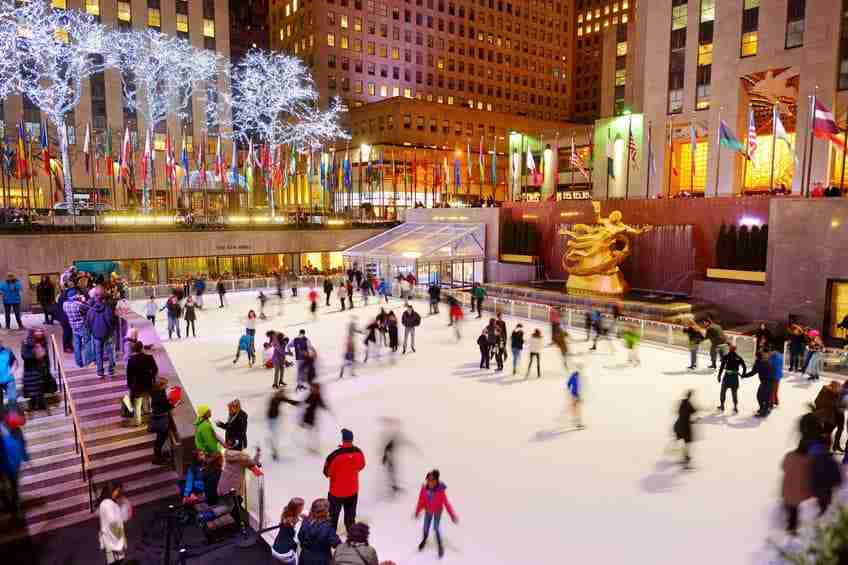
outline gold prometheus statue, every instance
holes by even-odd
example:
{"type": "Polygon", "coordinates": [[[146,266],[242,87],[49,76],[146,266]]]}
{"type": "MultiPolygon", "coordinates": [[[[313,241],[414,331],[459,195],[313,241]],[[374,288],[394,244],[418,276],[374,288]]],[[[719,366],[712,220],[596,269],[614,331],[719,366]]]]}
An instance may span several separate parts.
{"type": "Polygon", "coordinates": [[[563,229],[558,233],[569,236],[562,262],[564,270],[569,273],[566,289],[570,292],[594,294],[619,295],[624,294],[630,289],[618,266],[630,255],[630,240],[628,235],[639,235],[652,229],[652,225],[639,228],[622,223],[622,213],[616,209],[607,218],[600,215],[600,202],[593,201],[592,204],[596,217],[595,225],[576,224],[571,231],[563,229]]]}

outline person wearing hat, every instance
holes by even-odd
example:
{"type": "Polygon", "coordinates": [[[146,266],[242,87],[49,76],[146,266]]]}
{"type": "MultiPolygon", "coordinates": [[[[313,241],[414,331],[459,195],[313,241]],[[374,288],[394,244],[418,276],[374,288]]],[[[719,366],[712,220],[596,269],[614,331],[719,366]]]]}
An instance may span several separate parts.
{"type": "Polygon", "coordinates": [[[206,404],[197,406],[197,418],[195,422],[195,446],[206,454],[211,455],[218,453],[220,450],[221,443],[214,431],[211,421],[211,410],[206,404]]]}
{"type": "Polygon", "coordinates": [[[334,531],[337,529],[338,523],[342,508],[344,508],[344,520],[346,529],[350,529],[355,523],[359,486],[358,481],[359,472],[365,468],[366,463],[364,455],[360,449],[353,445],[353,432],[347,429],[341,429],[342,444],[326,458],[323,473],[330,481],[328,498],[330,506],[330,521],[334,531]]]}
{"type": "Polygon", "coordinates": [[[378,565],[379,561],[376,550],[368,543],[369,539],[370,529],[366,523],[357,522],[348,531],[345,543],[338,546],[333,557],[333,565],[378,565]]]}
{"type": "Polygon", "coordinates": [[[22,286],[14,273],[10,272],[6,277],[6,281],[0,284],[0,293],[3,297],[3,303],[5,315],[5,326],[7,330],[11,329],[10,324],[10,316],[13,311],[19,329],[24,329],[20,314],[22,286]]]}

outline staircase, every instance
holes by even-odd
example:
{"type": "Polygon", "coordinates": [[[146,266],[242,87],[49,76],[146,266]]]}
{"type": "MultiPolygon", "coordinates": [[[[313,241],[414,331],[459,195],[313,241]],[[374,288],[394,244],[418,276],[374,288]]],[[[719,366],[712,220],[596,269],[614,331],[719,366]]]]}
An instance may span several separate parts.
{"type": "MultiPolygon", "coordinates": [[[[67,411],[61,390],[47,412],[27,413],[27,424],[24,429],[31,461],[25,463],[21,473],[20,490],[28,531],[30,536],[97,517],[94,506],[102,484],[109,480],[121,482],[130,501],[136,505],[176,495],[176,474],[172,468],[152,464],[152,451],[155,435],[147,432],[146,425],[136,428],[134,419],[123,419],[120,414],[120,400],[126,392],[125,366],[118,364],[115,377],[101,379],[93,366],[81,369],[76,368],[73,358],[66,355],[58,361],[54,374],[58,381],[63,374],[67,390],[67,411]]],[[[0,544],[23,533],[13,531],[0,536],[0,544]]],[[[7,516],[0,516],[0,531],[10,531],[7,516]]],[[[19,374],[18,391],[23,390],[19,374]]]]}

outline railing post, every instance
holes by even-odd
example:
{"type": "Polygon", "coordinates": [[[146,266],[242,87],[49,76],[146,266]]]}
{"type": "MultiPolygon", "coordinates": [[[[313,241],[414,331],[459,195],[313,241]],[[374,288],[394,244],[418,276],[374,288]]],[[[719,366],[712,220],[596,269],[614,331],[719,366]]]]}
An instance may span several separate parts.
{"type": "Polygon", "coordinates": [[[669,345],[673,345],[673,326],[670,324],[668,324],[667,327],[668,328],[667,333],[667,342],[669,345]]]}
{"type": "Polygon", "coordinates": [[[640,340],[644,337],[645,331],[645,321],[646,320],[642,319],[640,321],[640,340]]]}
{"type": "Polygon", "coordinates": [[[514,306],[515,302],[514,300],[511,300],[509,301],[510,305],[510,316],[513,317],[514,317],[514,306]]]}

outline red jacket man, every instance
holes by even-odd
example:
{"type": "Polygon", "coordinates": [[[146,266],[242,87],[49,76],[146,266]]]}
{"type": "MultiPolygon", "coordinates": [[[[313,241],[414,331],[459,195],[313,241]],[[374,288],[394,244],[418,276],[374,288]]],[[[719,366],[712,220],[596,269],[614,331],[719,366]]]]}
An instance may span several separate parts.
{"type": "Polygon", "coordinates": [[[359,486],[358,481],[359,472],[364,469],[366,464],[364,455],[360,449],[353,445],[353,432],[347,429],[342,429],[342,444],[327,457],[323,469],[324,475],[330,479],[328,499],[330,504],[330,515],[332,527],[336,530],[342,507],[344,510],[344,517],[345,525],[348,530],[355,522],[356,510],[359,486]]]}

